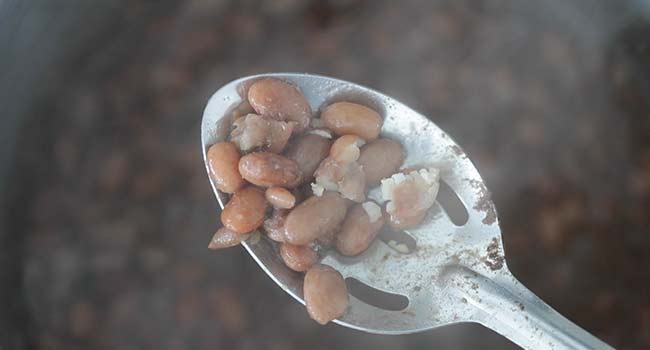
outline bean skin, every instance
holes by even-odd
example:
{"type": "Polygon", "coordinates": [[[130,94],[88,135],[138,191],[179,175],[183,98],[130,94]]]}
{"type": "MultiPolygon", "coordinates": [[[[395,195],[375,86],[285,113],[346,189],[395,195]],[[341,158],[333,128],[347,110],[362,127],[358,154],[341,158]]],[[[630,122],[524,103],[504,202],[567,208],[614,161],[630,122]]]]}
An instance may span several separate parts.
{"type": "Polygon", "coordinates": [[[296,162],[303,175],[302,184],[313,180],[313,175],[322,160],[326,158],[329,152],[332,141],[319,135],[311,134],[306,134],[301,136],[293,143],[289,145],[286,153],[286,157],[296,162]]]}
{"type": "Polygon", "coordinates": [[[307,310],[310,317],[320,324],[323,325],[343,315],[347,309],[349,302],[349,298],[345,282],[341,274],[330,266],[318,264],[309,269],[304,278],[303,291],[307,310]]]}
{"type": "Polygon", "coordinates": [[[295,132],[302,132],[309,126],[312,114],[311,107],[302,93],[297,87],[283,81],[276,79],[261,79],[252,84],[248,91],[248,100],[255,111],[259,114],[276,120],[287,121],[292,121],[296,123],[295,132]]]}
{"type": "Polygon", "coordinates": [[[221,213],[221,221],[225,227],[237,233],[241,234],[250,232],[262,225],[268,205],[265,199],[263,191],[253,186],[248,186],[234,193],[231,199],[226,205],[221,213]]]}
{"type": "Polygon", "coordinates": [[[371,243],[375,238],[383,226],[385,221],[383,215],[373,222],[370,222],[370,219],[366,211],[361,204],[355,204],[349,211],[343,223],[342,228],[336,238],[336,245],[337,249],[341,254],[349,256],[357,255],[366,250],[371,243]]]}
{"type": "Polygon", "coordinates": [[[354,134],[366,140],[376,139],[380,132],[383,122],[383,120],[377,112],[365,106],[359,104],[348,102],[337,102],[325,108],[321,114],[321,119],[325,124],[334,134],[339,135],[354,134]]]}
{"type": "Polygon", "coordinates": [[[221,142],[213,145],[209,148],[206,156],[207,158],[210,175],[214,182],[218,190],[227,193],[233,193],[245,186],[245,182],[239,172],[238,167],[240,156],[239,152],[234,144],[230,142],[221,142]]]}
{"type": "Polygon", "coordinates": [[[296,203],[296,199],[294,195],[289,191],[281,187],[270,187],[265,191],[265,196],[268,202],[276,208],[285,209],[289,209],[293,207],[296,203]]]}
{"type": "Polygon", "coordinates": [[[338,228],[344,219],[347,210],[345,200],[338,193],[326,192],[321,196],[312,196],[294,208],[289,214],[285,222],[285,232],[288,243],[299,245],[305,245],[338,228]]]}
{"type": "Polygon", "coordinates": [[[280,247],[280,254],[285,264],[294,271],[302,272],[306,271],[316,263],[318,256],[316,252],[311,247],[295,245],[287,243],[283,243],[280,247]]]}
{"type": "Polygon", "coordinates": [[[239,172],[244,179],[258,186],[265,187],[272,187],[276,186],[288,188],[293,188],[299,185],[301,181],[302,174],[296,162],[283,156],[268,152],[253,152],[242,157],[239,162],[239,172]]]}
{"type": "Polygon", "coordinates": [[[210,249],[221,249],[231,247],[236,245],[249,238],[251,234],[243,234],[237,233],[225,227],[222,227],[216,231],[211,240],[208,247],[210,249]]]}
{"type": "Polygon", "coordinates": [[[405,159],[405,155],[403,147],[398,143],[392,140],[385,138],[379,138],[362,147],[358,162],[363,168],[367,186],[377,186],[383,178],[389,177],[397,171],[405,159]]]}

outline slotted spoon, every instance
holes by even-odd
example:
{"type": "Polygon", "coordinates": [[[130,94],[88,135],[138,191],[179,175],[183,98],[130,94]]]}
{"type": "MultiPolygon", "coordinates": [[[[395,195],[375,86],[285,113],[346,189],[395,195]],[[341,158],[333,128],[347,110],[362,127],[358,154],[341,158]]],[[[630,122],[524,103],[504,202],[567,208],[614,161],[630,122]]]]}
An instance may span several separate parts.
{"type": "MultiPolygon", "coordinates": [[[[375,334],[404,334],[420,332],[455,323],[468,322],[479,323],[501,334],[525,349],[614,349],[559,314],[516,280],[507,268],[496,211],[488,190],[477,170],[460,147],[443,131],[424,116],[388,96],[356,84],[327,77],[306,74],[276,73],[241,78],[222,87],[211,97],[204,111],[201,128],[203,159],[209,146],[226,138],[230,129],[230,112],[242,102],[241,87],[263,77],[275,77],[299,86],[315,112],[326,103],[343,100],[362,103],[378,111],[385,117],[381,135],[400,141],[408,154],[403,166],[430,165],[441,169],[441,178],[457,195],[467,209],[468,221],[461,226],[456,226],[437,202],[421,226],[406,232],[415,239],[417,248],[409,254],[400,253],[377,239],[368,250],[356,257],[344,257],[331,250],[322,262],[338,269],[345,278],[351,277],[382,291],[402,295],[408,298],[409,305],[401,311],[390,311],[373,306],[351,296],[349,310],[335,323],[355,329],[375,334]]],[[[266,273],[285,291],[302,304],[302,276],[285,267],[267,238],[248,240],[243,245],[266,273]]],[[[228,198],[211,184],[221,208],[228,198]]],[[[378,189],[371,189],[369,197],[378,199],[378,189]]]]}

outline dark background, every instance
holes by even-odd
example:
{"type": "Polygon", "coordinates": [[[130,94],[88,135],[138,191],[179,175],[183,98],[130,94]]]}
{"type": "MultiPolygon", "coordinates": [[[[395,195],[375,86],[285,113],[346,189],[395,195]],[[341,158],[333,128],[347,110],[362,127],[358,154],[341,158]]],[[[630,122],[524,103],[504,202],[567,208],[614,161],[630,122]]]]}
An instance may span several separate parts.
{"type": "Polygon", "coordinates": [[[232,79],[253,73],[291,71],[325,74],[364,84],[393,96],[424,113],[456,139],[474,161],[494,195],[511,270],[527,286],[563,314],[619,349],[649,349],[650,337],[650,4],[645,1],[424,1],[296,0],[256,1],[195,0],[187,1],[19,1],[0,0],[0,349],[6,349],[475,349],[505,349],[517,347],[478,325],[459,325],[410,336],[372,336],[333,325],[319,327],[301,307],[272,283],[240,247],[214,253],[205,247],[218,224],[218,209],[205,175],[199,147],[199,123],[203,107],[213,92],[232,79]]]}

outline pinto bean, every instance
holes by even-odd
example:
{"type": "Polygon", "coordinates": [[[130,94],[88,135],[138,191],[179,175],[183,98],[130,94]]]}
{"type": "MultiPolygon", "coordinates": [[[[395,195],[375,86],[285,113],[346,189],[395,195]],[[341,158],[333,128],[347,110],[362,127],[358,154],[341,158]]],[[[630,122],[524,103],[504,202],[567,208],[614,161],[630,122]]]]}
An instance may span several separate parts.
{"type": "Polygon", "coordinates": [[[291,159],[297,163],[303,175],[302,184],[311,181],[314,173],[321,161],[326,158],[329,152],[331,144],[331,140],[316,134],[306,134],[301,136],[293,143],[289,145],[285,154],[287,158],[291,159]]]}
{"type": "Polygon", "coordinates": [[[337,102],[326,107],[321,114],[321,119],[325,124],[334,134],[339,135],[354,134],[366,140],[371,140],[377,138],[380,132],[383,122],[383,120],[377,112],[365,106],[359,104],[348,102],[337,102]]]}
{"type": "Polygon", "coordinates": [[[242,157],[239,162],[239,171],[244,179],[258,186],[267,187],[277,186],[291,188],[298,186],[302,177],[301,172],[296,162],[283,156],[268,152],[253,152],[242,157]]]}
{"type": "Polygon", "coordinates": [[[306,306],[309,316],[317,322],[323,325],[334,319],[343,315],[347,309],[349,302],[349,298],[345,282],[341,274],[330,266],[318,264],[309,269],[304,278],[303,290],[306,306]]]}
{"type": "Polygon", "coordinates": [[[225,227],[220,227],[213,236],[208,246],[209,249],[221,249],[231,247],[236,245],[249,238],[251,234],[241,234],[233,231],[225,227]]]}
{"type": "Polygon", "coordinates": [[[209,148],[206,156],[210,175],[214,182],[218,190],[228,193],[233,193],[244,186],[245,182],[239,172],[238,167],[240,156],[239,152],[234,144],[230,142],[221,142],[213,145],[209,148]]]}
{"type": "Polygon", "coordinates": [[[405,155],[403,147],[398,143],[392,140],[385,138],[379,138],[362,147],[358,162],[362,166],[365,176],[367,186],[377,186],[383,178],[389,177],[397,171],[405,159],[405,155]]]}
{"type": "Polygon", "coordinates": [[[287,243],[283,243],[280,247],[280,254],[285,264],[294,271],[302,272],[306,271],[316,263],[318,255],[311,247],[295,245],[287,243]]]}
{"type": "Polygon", "coordinates": [[[265,191],[265,196],[268,202],[276,208],[286,209],[290,209],[295,205],[296,201],[296,197],[289,191],[281,187],[270,187],[265,191]]]}
{"type": "Polygon", "coordinates": [[[258,228],[263,223],[268,205],[265,199],[263,191],[253,186],[248,186],[234,193],[231,199],[226,205],[221,213],[221,221],[225,227],[237,233],[241,234],[250,232],[258,228]]]}
{"type": "Polygon", "coordinates": [[[345,200],[338,193],[327,192],[320,196],[312,196],[294,208],[289,214],[285,222],[285,232],[288,243],[299,245],[304,245],[317,239],[321,236],[325,235],[338,228],[344,219],[347,210],[345,200]]]}
{"type": "Polygon", "coordinates": [[[279,153],[285,148],[292,133],[295,123],[291,122],[285,122],[268,119],[255,114],[249,114],[234,121],[233,124],[234,128],[230,135],[230,141],[234,143],[241,151],[246,152],[256,148],[268,151],[274,153],[279,153]]]}
{"type": "Polygon", "coordinates": [[[366,142],[359,137],[355,135],[345,135],[338,138],[332,145],[329,156],[333,159],[339,162],[350,162],[355,161],[359,158],[360,154],[360,147],[366,142]]]}
{"type": "Polygon", "coordinates": [[[357,255],[367,249],[370,244],[375,238],[383,226],[385,221],[380,207],[373,202],[366,202],[363,204],[356,204],[350,209],[343,223],[342,228],[336,238],[336,246],[339,252],[344,255],[351,256],[357,255]],[[373,217],[368,214],[370,210],[373,217]]]}
{"type": "Polygon", "coordinates": [[[297,87],[278,79],[262,79],[253,83],[248,90],[248,100],[255,111],[259,114],[276,120],[296,122],[295,132],[302,132],[309,126],[312,114],[311,107],[302,93],[297,87]]]}

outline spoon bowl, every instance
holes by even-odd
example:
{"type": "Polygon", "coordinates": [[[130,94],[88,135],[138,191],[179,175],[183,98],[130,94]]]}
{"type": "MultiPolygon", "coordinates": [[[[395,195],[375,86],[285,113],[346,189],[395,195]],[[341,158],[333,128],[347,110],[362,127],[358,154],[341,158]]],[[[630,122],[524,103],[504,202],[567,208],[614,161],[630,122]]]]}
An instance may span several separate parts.
{"type": "MultiPolygon", "coordinates": [[[[401,310],[390,310],[371,305],[350,295],[350,305],[346,313],[334,322],[347,327],[376,334],[405,334],[419,332],[455,323],[474,322],[482,324],[500,333],[526,349],[612,349],[607,345],[558,314],[517,281],[508,270],[496,210],[486,186],[477,169],[459,145],[447,134],[426,117],[394,99],[371,89],[349,82],[317,75],[288,73],[274,73],[241,78],[226,84],[211,97],[204,112],[201,128],[204,161],[209,146],[226,139],[230,129],[230,112],[246,99],[240,93],[254,81],[261,78],[276,78],[292,83],[300,88],[314,111],[318,111],[327,104],[343,100],[360,103],[378,111],[384,119],[381,135],[396,140],[402,144],[407,155],[403,167],[430,166],[440,169],[440,179],[455,193],[467,212],[467,221],[461,224],[454,223],[443,206],[436,202],[421,225],[405,232],[415,240],[416,248],[407,253],[397,250],[377,238],[360,256],[346,257],[330,250],[321,262],[335,268],[346,278],[352,278],[381,291],[404,296],[408,299],[408,306],[401,310]]],[[[302,304],[302,275],[287,268],[279,257],[271,241],[258,235],[242,244],[260,266],[277,284],[302,304]]],[[[213,190],[221,207],[225,205],[228,197],[217,190],[211,181],[213,190]]],[[[381,199],[379,188],[369,190],[368,198],[381,199]]]]}

